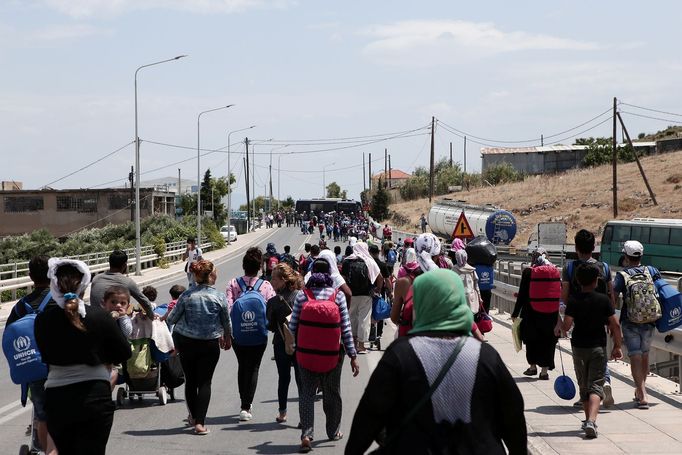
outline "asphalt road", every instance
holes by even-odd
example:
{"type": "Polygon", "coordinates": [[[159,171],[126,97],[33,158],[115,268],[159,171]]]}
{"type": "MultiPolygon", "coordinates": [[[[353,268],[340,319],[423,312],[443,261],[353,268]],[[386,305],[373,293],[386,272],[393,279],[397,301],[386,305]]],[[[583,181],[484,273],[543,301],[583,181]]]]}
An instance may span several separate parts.
{"type": "MultiPolygon", "coordinates": [[[[275,362],[271,360],[272,348],[268,346],[261,366],[258,386],[253,407],[253,421],[241,423],[237,420],[240,407],[236,378],[237,364],[233,351],[223,351],[213,379],[212,397],[206,422],[212,433],[205,436],[194,436],[183,421],[187,416],[183,386],[176,390],[176,400],[163,406],[150,394],[141,401],[125,402],[123,407],[116,412],[107,453],[115,455],[146,454],[277,454],[296,453],[299,443],[297,391],[293,379],[290,387],[289,421],[283,425],[275,422],[277,411],[277,374],[275,362]]],[[[19,402],[19,388],[10,382],[6,361],[0,363],[0,454],[17,453],[20,446],[29,440],[24,434],[30,419],[30,406],[22,409],[19,402]]],[[[381,356],[380,351],[359,357],[361,373],[353,379],[347,359],[344,365],[342,383],[344,411],[341,431],[348,435],[354,412],[371,372],[381,356]]],[[[303,236],[296,228],[281,228],[271,237],[258,246],[264,249],[268,241],[274,242],[279,252],[288,243],[294,254],[303,249],[304,243],[317,240],[317,236],[303,236]]],[[[316,439],[313,444],[316,453],[342,454],[346,441],[333,442],[326,440],[322,404],[320,400],[316,405],[315,427],[316,439]]],[[[217,289],[225,289],[229,280],[241,274],[241,255],[218,262],[217,289]]],[[[169,300],[168,290],[175,283],[185,284],[185,278],[157,282],[158,304],[169,300]]],[[[392,331],[388,326],[383,339],[392,339],[392,331]]],[[[78,429],[74,427],[74,437],[78,437],[78,429]]]]}

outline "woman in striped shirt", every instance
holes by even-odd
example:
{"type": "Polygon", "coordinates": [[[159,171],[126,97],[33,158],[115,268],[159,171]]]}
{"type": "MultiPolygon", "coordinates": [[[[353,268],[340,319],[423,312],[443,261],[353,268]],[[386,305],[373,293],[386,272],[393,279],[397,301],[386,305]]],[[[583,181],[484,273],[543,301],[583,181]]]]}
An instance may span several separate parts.
{"type": "MultiPolygon", "coordinates": [[[[300,453],[308,453],[311,449],[311,444],[314,434],[314,404],[318,383],[323,393],[323,407],[326,418],[326,433],[330,440],[339,440],[344,436],[340,431],[340,426],[342,414],[342,401],[340,393],[340,383],[344,352],[350,359],[350,363],[354,376],[358,376],[359,370],[351,328],[346,298],[343,292],[337,292],[334,286],[334,281],[330,273],[331,266],[328,260],[318,258],[313,264],[312,272],[306,283],[306,287],[312,294],[316,300],[328,300],[335,294],[335,302],[339,308],[341,336],[344,346],[340,348],[337,366],[330,371],[323,373],[314,372],[300,365],[299,366],[301,384],[300,385],[299,410],[302,430],[300,453]]],[[[296,337],[303,306],[308,303],[308,296],[300,290],[295,302],[289,327],[296,337]]]]}

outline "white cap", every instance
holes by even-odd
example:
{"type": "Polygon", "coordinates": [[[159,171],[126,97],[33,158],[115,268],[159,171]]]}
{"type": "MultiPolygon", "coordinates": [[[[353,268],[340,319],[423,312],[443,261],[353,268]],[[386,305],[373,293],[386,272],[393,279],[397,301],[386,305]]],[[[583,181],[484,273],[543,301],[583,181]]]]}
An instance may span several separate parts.
{"type": "Polygon", "coordinates": [[[643,250],[644,250],[643,246],[639,241],[633,240],[629,240],[624,243],[622,252],[628,256],[635,257],[639,257],[643,255],[643,250]]]}

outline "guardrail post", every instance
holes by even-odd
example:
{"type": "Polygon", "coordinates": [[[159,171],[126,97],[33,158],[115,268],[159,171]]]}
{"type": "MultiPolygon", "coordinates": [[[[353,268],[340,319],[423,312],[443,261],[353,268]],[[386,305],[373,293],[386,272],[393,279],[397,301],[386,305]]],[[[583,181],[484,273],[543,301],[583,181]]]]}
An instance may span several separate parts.
{"type": "MultiPolygon", "coordinates": [[[[17,268],[17,263],[15,262],[13,266],[12,278],[16,278],[18,277],[17,268]]],[[[12,300],[17,300],[17,294],[16,289],[11,290],[12,300]]]]}

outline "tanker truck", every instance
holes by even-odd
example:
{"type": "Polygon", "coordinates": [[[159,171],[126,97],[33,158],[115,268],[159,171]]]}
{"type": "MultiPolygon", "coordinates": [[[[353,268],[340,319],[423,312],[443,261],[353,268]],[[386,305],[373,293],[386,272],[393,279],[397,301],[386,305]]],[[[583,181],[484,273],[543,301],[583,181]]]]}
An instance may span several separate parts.
{"type": "Polygon", "coordinates": [[[516,235],[517,225],[515,218],[510,212],[491,205],[482,206],[466,204],[466,201],[452,200],[446,198],[433,204],[428,215],[428,222],[433,233],[443,238],[451,239],[461,213],[464,212],[474,236],[485,235],[494,245],[509,245],[516,235]]]}

